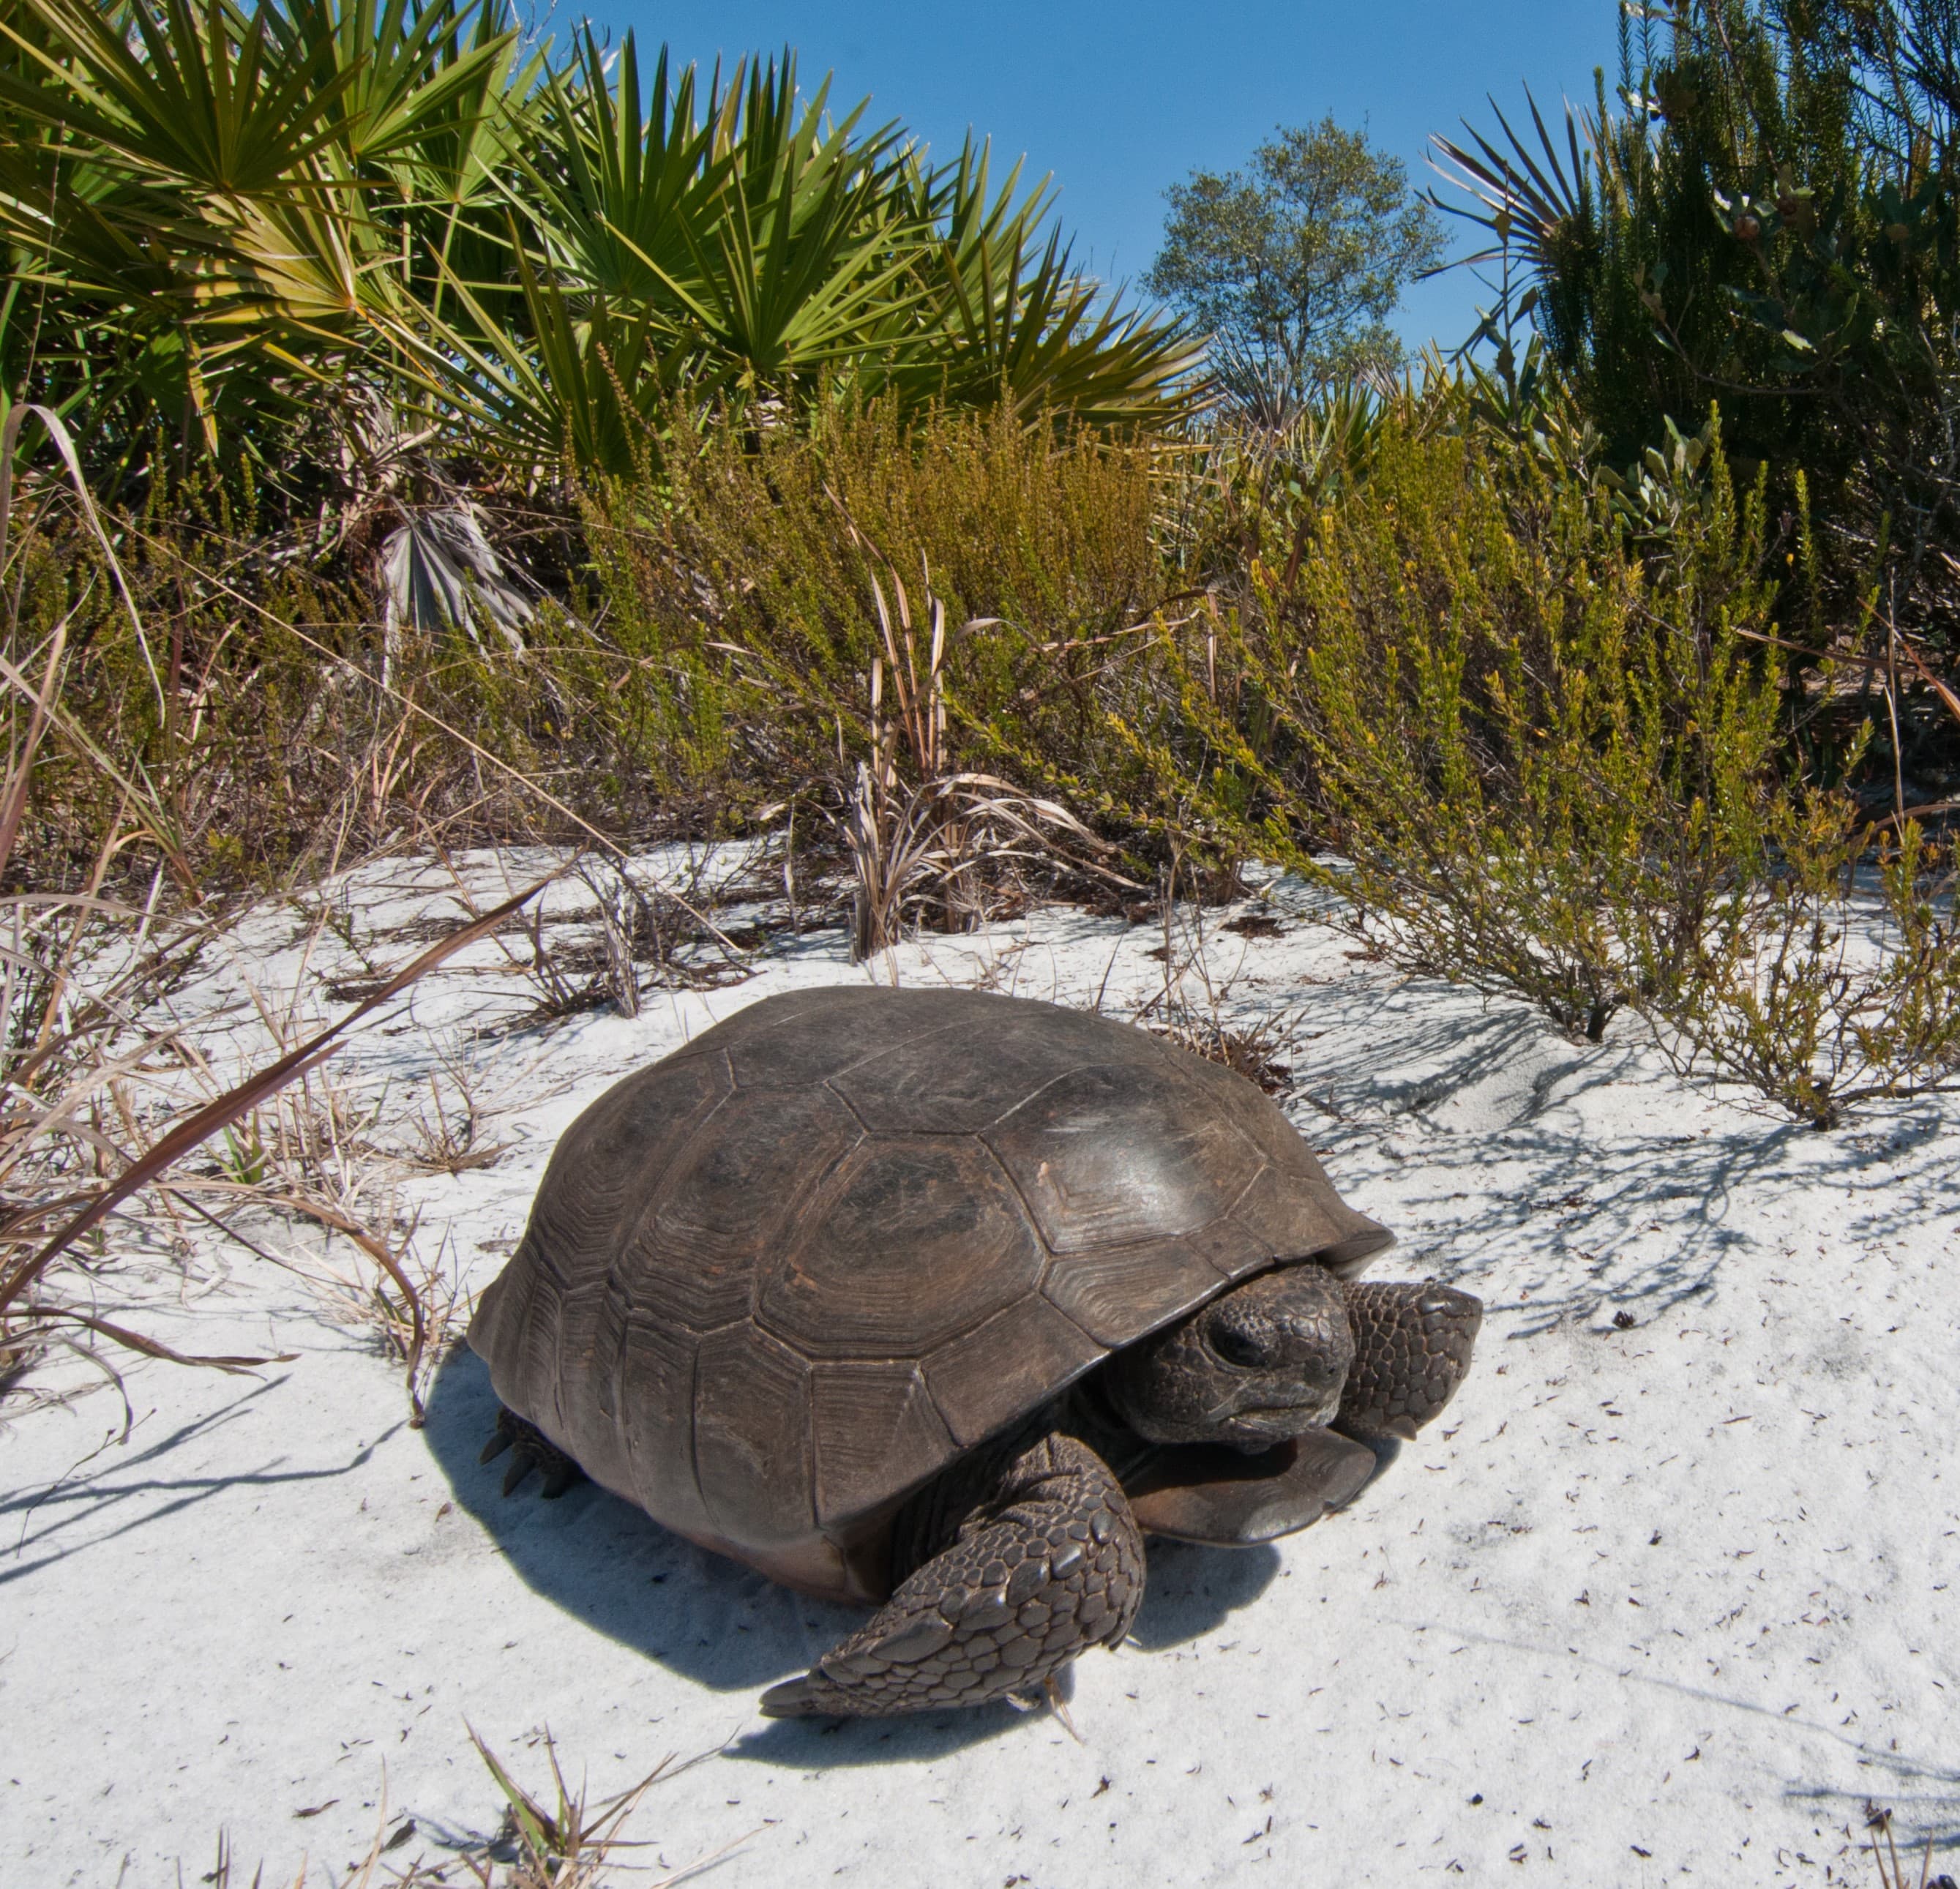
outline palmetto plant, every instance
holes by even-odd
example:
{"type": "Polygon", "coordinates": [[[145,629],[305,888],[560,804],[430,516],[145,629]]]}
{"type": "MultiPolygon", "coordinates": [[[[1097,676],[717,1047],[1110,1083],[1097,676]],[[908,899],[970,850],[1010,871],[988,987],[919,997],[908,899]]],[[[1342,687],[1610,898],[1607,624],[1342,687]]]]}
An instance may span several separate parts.
{"type": "MultiPolygon", "coordinates": [[[[1430,192],[1430,201],[1447,214],[1465,218],[1487,236],[1484,246],[1445,266],[1475,268],[1496,261],[1515,260],[1526,272],[1525,294],[1535,301],[1542,281],[1557,272],[1564,246],[1585,238],[1592,211],[1598,130],[1593,121],[1565,104],[1563,148],[1546,122],[1535,100],[1526,91],[1536,143],[1519,135],[1493,100],[1490,104],[1502,135],[1501,145],[1465,124],[1465,143],[1440,134],[1433,135],[1431,166],[1447,183],[1473,200],[1468,206],[1430,192]]],[[[1531,312],[1528,304],[1517,310],[1520,319],[1531,312]]]]}
{"type": "Polygon", "coordinates": [[[159,435],[176,453],[253,454],[272,469],[288,428],[354,387],[410,416],[396,431],[453,444],[521,476],[644,473],[673,408],[799,402],[836,389],[968,405],[1008,399],[1031,417],[1066,409],[1099,425],[1172,419],[1192,398],[1192,342],[1179,327],[1109,304],[1051,231],[1045,191],[990,190],[984,149],[937,166],[900,131],[799,91],[794,58],[743,62],[703,82],[659,56],[648,84],[632,37],[613,50],[581,28],[563,52],[525,43],[502,0],[13,0],[0,16],[0,234],[11,268],[0,313],[3,395],[85,414],[92,472],[112,486],[144,469],[159,435]]]}
{"type": "Polygon", "coordinates": [[[884,324],[922,298],[910,279],[912,253],[925,234],[910,224],[893,176],[902,159],[892,128],[860,135],[858,112],[832,122],[824,91],[800,100],[792,61],[743,65],[699,99],[691,70],[673,81],[663,53],[643,111],[636,48],[630,35],[615,59],[582,32],[571,63],[544,81],[502,188],[506,255],[520,297],[507,317],[485,301],[485,285],[445,270],[457,314],[408,326],[434,400],[514,454],[547,461],[567,455],[582,472],[617,476],[644,472],[653,439],[681,390],[706,399],[811,388],[890,339],[884,324]]]}
{"type": "Polygon", "coordinates": [[[486,122],[491,101],[509,88],[516,36],[474,8],[444,0],[418,11],[399,0],[297,0],[247,12],[222,0],[142,0],[105,8],[88,0],[24,0],[0,20],[0,105],[7,135],[0,222],[15,268],[0,345],[8,395],[35,390],[88,418],[87,435],[97,464],[123,471],[158,424],[185,444],[260,450],[308,383],[329,384],[374,348],[377,313],[412,293],[417,248],[408,220],[442,203],[443,170],[458,169],[458,129],[486,122]]]}
{"type": "Polygon", "coordinates": [[[643,474],[677,396],[768,410],[829,391],[972,407],[1004,400],[1031,420],[1057,411],[1110,426],[1168,422],[1188,405],[1195,346],[1182,329],[1108,304],[1046,224],[1046,191],[1018,194],[1019,170],[990,194],[987,152],[968,145],[952,164],[936,167],[892,126],[866,128],[861,108],[832,118],[824,88],[800,96],[793,59],[745,65],[702,92],[692,70],[674,77],[661,55],[644,110],[632,37],[609,59],[587,33],[570,64],[542,86],[535,138],[514,166],[505,227],[523,307],[513,320],[495,320],[474,283],[453,282],[460,317],[428,331],[434,370],[430,390],[515,451],[568,455],[587,473],[643,474]]]}

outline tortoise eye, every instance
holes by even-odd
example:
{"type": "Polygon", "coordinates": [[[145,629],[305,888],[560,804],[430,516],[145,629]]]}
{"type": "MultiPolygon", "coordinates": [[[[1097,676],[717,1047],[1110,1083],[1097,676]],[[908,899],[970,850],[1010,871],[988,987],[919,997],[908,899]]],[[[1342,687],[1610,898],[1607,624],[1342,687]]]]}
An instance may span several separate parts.
{"type": "Polygon", "coordinates": [[[1268,1362],[1265,1348],[1255,1334],[1222,1321],[1213,1323],[1208,1332],[1209,1344],[1217,1356],[1228,1364],[1242,1368],[1258,1367],[1268,1362]]]}

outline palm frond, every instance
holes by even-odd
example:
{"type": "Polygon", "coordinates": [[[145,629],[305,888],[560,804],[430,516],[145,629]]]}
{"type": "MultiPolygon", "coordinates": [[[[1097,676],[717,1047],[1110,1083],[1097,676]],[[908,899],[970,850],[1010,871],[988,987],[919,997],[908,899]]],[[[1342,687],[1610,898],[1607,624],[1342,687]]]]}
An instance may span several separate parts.
{"type": "Polygon", "coordinates": [[[1465,123],[1467,146],[1441,134],[1432,134],[1430,167],[1450,187],[1474,199],[1474,207],[1447,200],[1432,189],[1426,195],[1434,206],[1489,232],[1494,240],[1486,247],[1443,266],[1444,269],[1475,266],[1510,255],[1534,271],[1545,268],[1564,233],[1590,218],[1593,173],[1598,147],[1598,129],[1589,117],[1566,101],[1563,152],[1527,87],[1526,97],[1536,137],[1536,149],[1515,130],[1494,99],[1489,101],[1504,141],[1503,148],[1465,123]]]}
{"type": "Polygon", "coordinates": [[[42,33],[31,39],[3,15],[0,29],[29,59],[38,84],[0,69],[0,97],[16,110],[85,139],[143,176],[234,198],[291,186],[307,158],[335,138],[336,107],[356,74],[336,69],[332,44],[303,40],[282,28],[273,9],[262,6],[247,18],[216,0],[131,0],[109,8],[65,0],[16,0],[42,33]]]}

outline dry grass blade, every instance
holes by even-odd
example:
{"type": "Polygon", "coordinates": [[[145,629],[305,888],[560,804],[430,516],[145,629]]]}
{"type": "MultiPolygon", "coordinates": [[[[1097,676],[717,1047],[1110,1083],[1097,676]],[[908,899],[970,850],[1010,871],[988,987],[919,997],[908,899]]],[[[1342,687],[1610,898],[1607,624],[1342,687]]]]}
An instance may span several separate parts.
{"type": "Polygon", "coordinates": [[[423,1294],[411,1283],[396,1253],[366,1226],[326,1201],[299,1193],[281,1193],[262,1197],[264,1204],[299,1214],[344,1235],[376,1263],[399,1293],[399,1306],[383,1308],[391,1318],[406,1321],[409,1329],[401,1344],[412,1410],[411,1428],[421,1429],[426,1415],[419,1382],[430,1333],[423,1294]]]}
{"type": "Polygon", "coordinates": [[[1893,1827],[1893,1814],[1890,1808],[1880,1808],[1869,1802],[1866,1805],[1866,1826],[1872,1835],[1869,1846],[1879,1874],[1881,1889],[1952,1889],[1952,1878],[1945,1874],[1935,1879],[1930,1875],[1935,1837],[1928,1834],[1916,1883],[1908,1876],[1898,1855],[1893,1827]]]}
{"type": "MultiPolygon", "coordinates": [[[[654,1783],[677,1773],[671,1753],[637,1784],[588,1811],[583,1789],[574,1797],[568,1786],[549,1732],[542,1736],[552,1776],[553,1802],[548,1806],[524,1789],[473,1727],[466,1727],[469,1737],[506,1802],[505,1823],[501,1844],[517,1846],[518,1853],[505,1880],[506,1889],[598,1889],[600,1871],[619,1849],[646,1847],[644,1843],[625,1838],[624,1826],[654,1783]]],[[[658,1879],[649,1889],[670,1889],[747,1841],[752,1831],[658,1879]]],[[[477,1864],[480,1880],[487,1887],[491,1878],[487,1864],[477,1864]]]]}
{"type": "Polygon", "coordinates": [[[39,419],[62,458],[92,532],[100,546],[123,597],[161,709],[167,713],[164,689],[133,596],[86,483],[75,443],[59,412],[37,403],[19,402],[11,409],[0,431],[0,570],[5,569],[9,538],[13,491],[13,464],[21,428],[30,415],[39,419]]]}
{"type": "Polygon", "coordinates": [[[1960,697],[1927,666],[1911,639],[1901,637],[1898,640],[1898,645],[1922,679],[1936,694],[1957,721],[1960,721],[1960,697]]]}
{"type": "MultiPolygon", "coordinates": [[[[1294,1086],[1290,1062],[1284,1060],[1294,1019],[1282,1016],[1248,1026],[1227,1021],[1226,1003],[1236,972],[1220,982],[1212,976],[1201,905],[1194,901],[1188,944],[1180,936],[1176,892],[1182,860],[1167,869],[1159,896],[1163,943],[1152,952],[1164,965],[1161,988],[1135,1013],[1134,1022],[1185,1050],[1233,1070],[1272,1096],[1284,1095],[1294,1086]],[[1202,988],[1202,1001],[1194,1000],[1186,987],[1193,977],[1202,988]]],[[[1271,919],[1252,917],[1227,926],[1258,937],[1271,919]]]]}
{"type": "Polygon", "coordinates": [[[443,1068],[448,1088],[434,1071],[427,1076],[428,1100],[408,1115],[404,1125],[413,1137],[413,1146],[400,1150],[400,1159],[427,1172],[455,1175],[493,1166],[514,1143],[484,1139],[487,1118],[499,1111],[485,1108],[478,1099],[470,1073],[459,1060],[444,1059],[443,1068]]]}
{"type": "Polygon", "coordinates": [[[431,946],[345,1017],[207,1104],[164,1136],[54,1235],[0,1279],[0,1321],[4,1321],[58,1256],[108,1217],[117,1207],[210,1137],[237,1121],[333,1054],[349,1029],[464,947],[493,931],[552,882],[554,873],[512,897],[457,932],[431,946]]]}
{"type": "MultiPolygon", "coordinates": [[[[326,1878],[330,1889],[433,1889],[449,1880],[442,1865],[431,1865],[419,1859],[402,1866],[383,1859],[416,1833],[413,1817],[397,1819],[390,1807],[384,1771],[375,1833],[364,1855],[342,1878],[326,1878]]],[[[211,1889],[243,1889],[228,1831],[220,1830],[214,1868],[199,1879],[211,1889]]],[[[287,1889],[307,1889],[310,1867],[304,1862],[287,1889]]],[[[249,1889],[269,1889],[262,1862],[254,1870],[249,1889]]],[[[180,1865],[179,1889],[182,1889],[183,1878],[180,1865]]]]}
{"type": "MultiPolygon", "coordinates": [[[[620,1863],[618,1852],[651,1846],[624,1836],[624,1826],[654,1784],[679,1775],[713,1753],[706,1753],[676,1767],[671,1754],[636,1785],[592,1809],[570,1792],[550,1733],[542,1735],[552,1780],[549,1805],[526,1790],[472,1728],[469,1735],[504,1801],[501,1828],[490,1840],[443,1845],[441,1860],[432,1863],[425,1854],[400,1862],[395,1856],[418,1835],[418,1818],[390,1808],[384,1768],[374,1835],[361,1859],[348,1865],[349,1874],[326,1878],[342,1889],[429,1889],[463,1878],[484,1889],[598,1889],[627,1870],[637,1881],[652,1875],[647,1865],[620,1863]]],[[[756,1833],[750,1830],[716,1849],[646,1881],[644,1889],[673,1889],[733,1851],[756,1833]]],[[[247,1889],[228,1831],[219,1831],[214,1868],[200,1878],[215,1889],[247,1889]]],[[[284,1889],[304,1889],[310,1875],[304,1862],[296,1874],[284,1889]]],[[[262,1862],[250,1877],[250,1889],[271,1889],[262,1862]]]]}
{"type": "MultiPolygon", "coordinates": [[[[511,781],[587,835],[603,851],[617,855],[621,850],[616,841],[537,782],[389,682],[365,676],[345,655],[308,633],[306,629],[211,571],[201,574],[211,588],[267,626],[290,637],[355,681],[375,688],[406,714],[425,722],[460,745],[479,762],[511,781]]],[[[149,537],[148,541],[164,549],[161,540],[149,537]]]]}
{"type": "MultiPolygon", "coordinates": [[[[0,817],[0,861],[11,860],[27,806],[29,790],[41,742],[52,720],[67,645],[68,621],[64,618],[50,640],[43,677],[39,689],[30,696],[30,723],[11,760],[0,817]]],[[[4,535],[5,504],[0,501],[0,536],[4,535]]]]}
{"type": "Polygon", "coordinates": [[[163,1361],[232,1372],[249,1371],[268,1364],[292,1362],[299,1354],[288,1353],[259,1356],[183,1353],[161,1342],[107,1319],[68,1307],[37,1307],[32,1316],[39,1325],[72,1324],[110,1339],[125,1348],[163,1361]]]}

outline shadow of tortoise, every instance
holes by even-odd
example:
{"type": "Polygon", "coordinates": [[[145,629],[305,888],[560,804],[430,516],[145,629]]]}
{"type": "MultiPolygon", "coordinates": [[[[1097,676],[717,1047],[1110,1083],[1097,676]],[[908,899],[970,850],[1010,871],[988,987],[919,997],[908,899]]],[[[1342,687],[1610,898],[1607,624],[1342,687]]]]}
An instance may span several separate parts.
{"type": "MultiPolygon", "coordinates": [[[[507,1499],[501,1493],[505,1461],[479,1461],[499,1407],[482,1360],[461,1345],[445,1358],[431,1389],[423,1436],[458,1505],[485,1528],[517,1577],[584,1624],[695,1684],[717,1691],[756,1693],[801,1671],[864,1621],[861,1611],[810,1599],[665,1529],[636,1506],[586,1481],[553,1502],[539,1499],[535,1480],[507,1499]]],[[[1145,1650],[1160,1650],[1202,1637],[1262,1593],[1278,1573],[1281,1557],[1271,1545],[1231,1550],[1153,1541],[1146,1593],[1133,1638],[1145,1650]]],[[[729,1754],[808,1764],[871,1762],[909,1755],[926,1757],[1000,1735],[1023,1716],[1007,1705],[838,1725],[812,1720],[777,1721],[731,1744],[729,1754]]]]}

